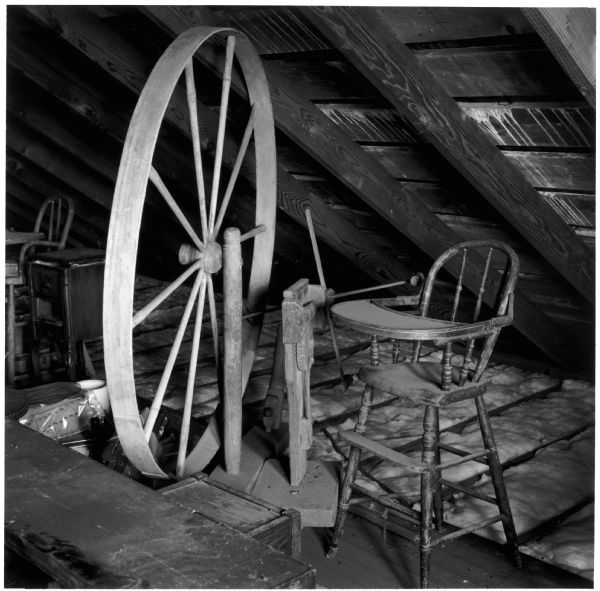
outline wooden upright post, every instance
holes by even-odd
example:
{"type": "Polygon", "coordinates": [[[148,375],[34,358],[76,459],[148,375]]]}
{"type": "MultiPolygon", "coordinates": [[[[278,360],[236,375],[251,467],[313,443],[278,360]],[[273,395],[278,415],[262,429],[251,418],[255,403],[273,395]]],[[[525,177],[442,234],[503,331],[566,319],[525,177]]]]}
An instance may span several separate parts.
{"type": "Polygon", "coordinates": [[[224,233],[223,260],[224,325],[224,360],[223,364],[224,398],[224,447],[225,465],[227,473],[236,474],[240,471],[242,423],[242,274],[241,270],[242,264],[240,236],[240,231],[236,228],[227,228],[224,233]]]}

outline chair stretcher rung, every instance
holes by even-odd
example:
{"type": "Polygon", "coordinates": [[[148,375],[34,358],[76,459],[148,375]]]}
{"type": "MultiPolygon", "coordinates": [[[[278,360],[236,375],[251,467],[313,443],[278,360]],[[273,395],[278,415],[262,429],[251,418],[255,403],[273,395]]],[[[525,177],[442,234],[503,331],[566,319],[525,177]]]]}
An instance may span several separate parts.
{"type": "Polygon", "coordinates": [[[452,540],[492,524],[503,519],[501,514],[475,523],[469,526],[462,528],[439,537],[432,540],[432,547],[439,544],[452,540]]]}
{"type": "Polygon", "coordinates": [[[419,524],[419,513],[395,500],[394,501],[393,495],[371,491],[362,486],[358,483],[354,482],[351,487],[358,493],[363,496],[373,500],[383,506],[394,510],[413,523],[419,524]]]}
{"type": "MultiPolygon", "coordinates": [[[[448,444],[439,441],[438,445],[439,449],[461,456],[465,456],[469,455],[469,452],[463,450],[448,444]]],[[[474,460],[486,464],[487,464],[487,460],[474,460]]],[[[481,454],[484,455],[486,454],[481,454]]]]}
{"type": "MultiPolygon", "coordinates": [[[[483,452],[479,451],[464,455],[460,458],[439,464],[435,466],[435,469],[439,471],[458,465],[465,463],[469,461],[476,461],[482,457],[487,456],[488,452],[483,450],[483,452]]],[[[486,460],[481,462],[487,465],[486,460]]]]}
{"type": "Polygon", "coordinates": [[[444,479],[440,479],[440,483],[444,486],[451,488],[457,491],[480,499],[491,504],[499,505],[498,504],[497,500],[493,497],[480,493],[474,490],[446,480],[444,479]]]}
{"type": "Polygon", "coordinates": [[[340,436],[354,446],[372,453],[382,458],[397,464],[403,465],[415,472],[422,473],[428,470],[427,465],[404,454],[397,452],[390,448],[369,439],[353,431],[341,431],[340,436]]]}

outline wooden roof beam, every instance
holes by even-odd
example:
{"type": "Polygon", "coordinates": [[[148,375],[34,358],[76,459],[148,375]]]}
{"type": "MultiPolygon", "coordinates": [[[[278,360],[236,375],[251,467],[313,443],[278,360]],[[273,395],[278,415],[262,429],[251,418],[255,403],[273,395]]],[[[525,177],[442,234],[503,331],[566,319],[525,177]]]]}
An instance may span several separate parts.
{"type": "Polygon", "coordinates": [[[354,7],[326,7],[303,7],[305,14],[321,32],[415,127],[537,250],[572,285],[589,301],[594,301],[594,253],[540,196],[523,175],[504,155],[473,119],[463,113],[455,101],[428,70],[420,65],[409,49],[401,43],[387,24],[374,9],[354,7]]]}
{"type": "Polygon", "coordinates": [[[546,7],[542,8],[522,8],[521,10],[575,85],[591,106],[595,109],[595,67],[596,13],[595,8],[577,7],[546,7]]]}
{"type": "MultiPolygon", "coordinates": [[[[409,276],[412,271],[399,261],[386,253],[370,238],[324,203],[314,192],[306,190],[301,183],[289,175],[282,167],[278,165],[278,206],[299,223],[306,226],[304,208],[311,207],[317,236],[350,260],[367,275],[378,281],[388,281],[409,276]]],[[[37,6],[23,7],[37,22],[53,30],[74,48],[83,53],[134,93],[139,94],[154,64],[97,19],[94,15],[84,8],[37,6]]],[[[165,118],[183,133],[189,135],[188,111],[184,96],[174,96],[165,118]],[[175,111],[180,117],[172,116],[175,111]]],[[[198,102],[198,113],[203,137],[215,137],[219,118],[209,109],[198,102]]],[[[237,154],[237,142],[228,136],[223,161],[232,164],[237,154]]],[[[253,172],[253,155],[248,151],[242,172],[249,183],[254,186],[253,172]]]]}
{"type": "MultiPolygon", "coordinates": [[[[302,89],[278,73],[274,65],[266,63],[267,71],[277,126],[316,159],[336,177],[376,211],[433,258],[462,239],[434,214],[416,194],[402,189],[401,185],[371,156],[318,110],[310,101],[301,95],[302,89]]],[[[578,346],[571,344],[566,334],[522,294],[515,302],[516,313],[515,324],[518,330],[559,363],[565,363],[564,352],[575,352],[578,346]]],[[[191,27],[200,25],[223,26],[228,24],[219,19],[207,8],[196,6],[192,9],[185,7],[145,6],[143,11],[159,25],[175,35],[191,27]]]]}

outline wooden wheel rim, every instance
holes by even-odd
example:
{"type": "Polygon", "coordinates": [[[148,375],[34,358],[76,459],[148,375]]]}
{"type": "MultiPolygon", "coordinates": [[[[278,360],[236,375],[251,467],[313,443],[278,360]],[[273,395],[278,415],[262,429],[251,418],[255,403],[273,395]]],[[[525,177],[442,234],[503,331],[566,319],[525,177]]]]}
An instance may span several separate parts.
{"type": "MultiPolygon", "coordinates": [[[[114,194],[107,243],[104,287],[103,320],[106,377],[116,429],[125,453],[130,461],[145,474],[154,477],[167,477],[154,458],[146,439],[137,404],[133,360],[133,299],[138,242],[144,203],[157,139],[170,99],[187,63],[207,40],[218,35],[235,36],[238,47],[236,57],[244,77],[250,103],[256,112],[253,129],[256,167],[256,226],[262,224],[267,228],[255,238],[246,305],[247,312],[263,311],[270,277],[275,229],[276,183],[275,138],[272,111],[266,78],[258,55],[248,39],[235,30],[226,28],[197,27],[188,30],[175,39],[156,64],[138,100],[125,141],[114,194]]],[[[190,465],[185,474],[202,469],[219,449],[219,436],[214,416],[200,441],[189,455],[190,465]]],[[[242,381],[244,390],[250,374],[259,336],[261,321],[244,322],[243,342],[242,381]]]]}

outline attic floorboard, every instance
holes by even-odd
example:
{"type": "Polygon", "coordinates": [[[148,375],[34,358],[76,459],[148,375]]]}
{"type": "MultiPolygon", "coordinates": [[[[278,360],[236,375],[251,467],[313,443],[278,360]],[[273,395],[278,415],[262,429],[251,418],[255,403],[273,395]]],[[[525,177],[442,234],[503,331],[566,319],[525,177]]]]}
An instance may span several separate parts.
{"type": "MultiPolygon", "coordinates": [[[[415,545],[388,531],[385,541],[382,534],[382,529],[359,517],[350,516],[347,520],[337,556],[329,559],[325,557],[325,548],[330,530],[323,528],[304,528],[302,535],[302,548],[301,559],[317,569],[317,586],[328,588],[414,588],[418,586],[418,553],[415,545]]],[[[592,582],[527,556],[523,556],[523,567],[519,569],[504,555],[502,547],[471,535],[436,548],[432,553],[431,588],[592,588],[592,582]]]]}
{"type": "MultiPolygon", "coordinates": [[[[172,327],[186,299],[183,293],[180,298],[169,299],[169,305],[149,317],[134,340],[137,361],[135,365],[138,396],[151,396],[172,341],[172,327]]],[[[357,382],[341,397],[328,395],[326,384],[339,377],[328,332],[315,331],[315,362],[311,374],[313,397],[313,418],[320,423],[314,426],[331,425],[335,433],[339,424],[356,413],[362,388],[357,382]]],[[[528,378],[523,374],[522,379],[532,379],[531,383],[517,394],[506,397],[513,389],[494,391],[495,395],[488,396],[491,414],[506,413],[507,419],[515,411],[510,408],[517,405],[526,414],[527,406],[532,404],[537,407],[548,394],[560,389],[558,375],[551,377],[546,374],[549,368],[534,363],[525,368],[530,372],[545,372],[528,378]]],[[[275,336],[280,317],[279,310],[273,309],[266,315],[255,362],[246,393],[247,402],[260,402],[266,394],[272,367],[275,336]]],[[[551,445],[556,437],[569,440],[575,428],[577,433],[590,425],[588,419],[571,421],[564,415],[557,425],[555,418],[548,418],[552,425],[552,437],[548,436],[541,442],[531,438],[521,442],[512,452],[510,445],[506,450],[506,460],[524,462],[543,447],[551,445]]],[[[193,407],[193,416],[199,419],[212,413],[218,394],[211,366],[212,344],[206,341],[201,348],[200,370],[196,382],[198,388],[193,407]]],[[[338,336],[345,372],[354,374],[360,365],[368,363],[369,354],[368,343],[360,334],[345,330],[338,330],[338,336]]],[[[363,586],[397,587],[402,581],[392,566],[376,568],[377,574],[370,576],[363,586]],[[390,569],[390,575],[383,576],[390,569]]],[[[347,586],[355,586],[356,579],[351,570],[359,561],[351,558],[352,566],[336,568],[335,561],[314,564],[333,577],[339,576],[338,587],[347,579],[347,586]]],[[[175,374],[164,405],[170,407],[169,416],[176,421],[181,402],[180,393],[185,389],[175,374]]],[[[159,286],[158,282],[138,277],[136,296],[136,308],[151,298],[159,286]]],[[[467,581],[459,586],[498,586],[490,577],[490,567],[484,564],[482,571],[488,579],[480,585],[471,582],[468,568],[455,571],[456,582],[467,581]]],[[[520,365],[524,371],[523,359],[497,357],[496,363],[509,363],[508,374],[499,383],[510,379],[520,365]]],[[[103,367],[101,343],[90,343],[90,352],[100,375],[103,367]]],[[[409,420],[403,428],[403,439],[398,440],[394,446],[412,443],[414,425],[409,420]]],[[[460,423],[460,417],[449,418],[450,431],[457,432],[467,423],[460,423]]],[[[546,587],[542,580],[514,585],[507,582],[506,586],[546,587]]],[[[498,552],[498,545],[483,542],[483,547],[493,554],[498,552]]],[[[362,550],[369,558],[371,553],[380,551],[374,546],[362,550]]],[[[316,542],[310,539],[305,545],[307,551],[312,552],[316,542]]],[[[382,343],[382,354],[389,355],[390,343],[382,343]]],[[[556,582],[562,580],[546,573],[541,566],[542,574],[556,582]]],[[[557,402],[549,405],[560,413],[562,406],[557,402]]],[[[357,567],[360,571],[370,568],[370,557],[362,569],[357,567]]],[[[313,560],[320,560],[322,552],[318,549],[313,560]]],[[[318,456],[321,447],[320,442],[314,449],[318,456]]],[[[182,347],[187,350],[189,343],[187,338],[182,347]]],[[[317,439],[324,440],[325,436],[319,432],[317,439]]],[[[578,417],[583,413],[580,408],[574,415],[578,417]]],[[[393,557],[389,557],[392,565],[397,560],[393,557]]],[[[557,568],[552,566],[548,572],[553,573],[557,568]]],[[[560,374],[562,378],[577,377],[560,374]]],[[[552,586],[569,586],[557,583],[552,586]]],[[[582,397],[579,406],[584,406],[582,397]]],[[[541,520],[546,523],[547,516],[541,520]]],[[[511,578],[504,575],[507,581],[511,578]]]]}

